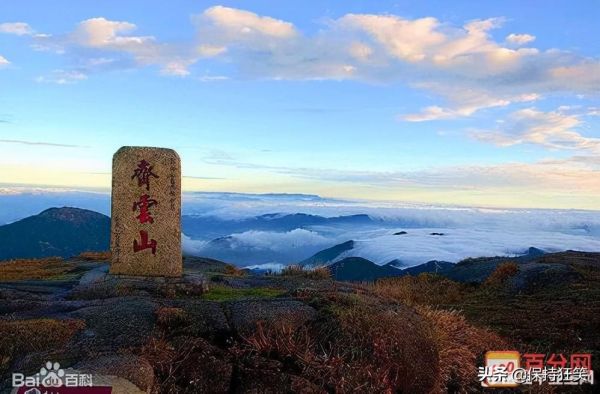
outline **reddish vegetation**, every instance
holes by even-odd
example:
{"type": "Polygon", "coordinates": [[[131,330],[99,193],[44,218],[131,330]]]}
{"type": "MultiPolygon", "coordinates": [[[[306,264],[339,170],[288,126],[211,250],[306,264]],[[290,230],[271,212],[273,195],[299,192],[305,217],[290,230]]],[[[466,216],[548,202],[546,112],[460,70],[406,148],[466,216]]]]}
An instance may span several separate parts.
{"type": "Polygon", "coordinates": [[[488,330],[475,327],[468,322],[463,315],[456,311],[437,310],[427,307],[418,307],[419,312],[433,328],[433,340],[438,350],[438,360],[440,368],[439,375],[435,382],[435,392],[459,392],[468,388],[477,389],[477,375],[478,367],[483,365],[483,355],[491,349],[511,349],[510,345],[496,334],[488,330]]]}
{"type": "Polygon", "coordinates": [[[61,257],[49,257],[42,259],[26,259],[12,260],[0,263],[0,281],[40,280],[47,279],[55,279],[59,278],[74,269],[73,265],[66,262],[61,257]]]}
{"type": "Polygon", "coordinates": [[[485,284],[493,286],[497,286],[502,284],[506,282],[510,278],[514,276],[518,273],[519,269],[517,264],[513,262],[506,262],[499,265],[491,275],[486,279],[485,284]]]}
{"type": "Polygon", "coordinates": [[[224,267],[223,272],[225,275],[238,276],[243,276],[247,275],[245,271],[231,264],[226,264],[224,267]]]}

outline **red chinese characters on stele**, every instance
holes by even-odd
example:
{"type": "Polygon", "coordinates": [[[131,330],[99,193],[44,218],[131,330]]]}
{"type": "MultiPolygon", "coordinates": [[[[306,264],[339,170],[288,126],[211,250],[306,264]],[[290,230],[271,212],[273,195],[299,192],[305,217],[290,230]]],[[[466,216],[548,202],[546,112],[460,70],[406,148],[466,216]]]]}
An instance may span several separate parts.
{"type": "MultiPolygon", "coordinates": [[[[136,217],[140,224],[154,224],[154,219],[149,209],[159,203],[156,200],[151,198],[148,194],[143,193],[137,201],[133,202],[133,211],[135,212],[139,211],[139,213],[136,217]]],[[[138,164],[131,178],[132,179],[137,178],[139,188],[145,186],[146,191],[150,191],[150,177],[158,178],[160,177],[153,172],[153,166],[145,160],[141,160],[138,164]]],[[[149,239],[148,231],[140,230],[140,241],[133,239],[133,249],[135,253],[148,249],[150,249],[153,255],[156,255],[157,245],[157,241],[154,239],[149,239]]]]}

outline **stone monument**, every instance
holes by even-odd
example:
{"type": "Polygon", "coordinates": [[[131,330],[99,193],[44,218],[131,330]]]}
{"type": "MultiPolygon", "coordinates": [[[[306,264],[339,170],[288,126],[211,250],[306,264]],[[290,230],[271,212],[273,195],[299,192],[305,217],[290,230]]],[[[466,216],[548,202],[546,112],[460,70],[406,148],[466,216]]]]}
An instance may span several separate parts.
{"type": "Polygon", "coordinates": [[[180,277],[182,273],[181,230],[181,171],[180,158],[174,150],[162,148],[146,147],[122,147],[113,155],[112,181],[111,246],[112,258],[110,273],[118,275],[180,277]]]}

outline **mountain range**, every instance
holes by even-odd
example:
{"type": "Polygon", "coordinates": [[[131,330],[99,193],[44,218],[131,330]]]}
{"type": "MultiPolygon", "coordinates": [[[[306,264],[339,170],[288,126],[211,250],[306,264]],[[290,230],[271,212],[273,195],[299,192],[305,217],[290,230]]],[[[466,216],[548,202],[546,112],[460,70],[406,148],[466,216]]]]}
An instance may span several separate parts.
{"type": "Polygon", "coordinates": [[[365,214],[360,214],[330,217],[300,213],[290,214],[272,213],[257,216],[237,219],[229,219],[216,216],[194,215],[182,215],[182,227],[188,236],[195,239],[214,239],[232,234],[253,231],[286,232],[296,229],[306,229],[318,226],[381,226],[386,224],[381,220],[365,214]]]}
{"type": "MultiPolygon", "coordinates": [[[[335,279],[346,281],[372,281],[380,278],[434,272],[458,281],[480,281],[487,277],[497,265],[509,259],[519,263],[525,263],[544,254],[543,250],[531,247],[521,255],[462,259],[456,264],[447,261],[433,260],[418,264],[406,264],[398,258],[376,261],[367,258],[369,241],[372,249],[385,248],[393,241],[396,250],[420,229],[411,229],[407,231],[387,230],[385,225],[367,215],[353,215],[327,218],[315,215],[299,214],[268,214],[239,220],[220,220],[221,224],[230,223],[224,228],[216,226],[214,218],[190,216],[184,217],[184,232],[206,234],[211,231],[222,233],[244,230],[253,237],[254,244],[245,244],[238,234],[222,236],[204,243],[202,256],[229,262],[246,261],[248,265],[255,261],[274,261],[290,258],[287,263],[297,263],[306,268],[326,266],[335,279]],[[383,227],[384,235],[372,241],[362,240],[350,240],[328,247],[319,246],[319,242],[331,242],[317,233],[303,229],[327,229],[342,226],[354,227],[353,226],[383,227]],[[266,246],[262,249],[258,240],[262,229],[265,234],[279,234],[280,239],[266,238],[261,242],[266,246]],[[298,244],[299,235],[318,238],[309,240],[308,245],[298,244]],[[212,223],[217,227],[212,230],[204,228],[212,223]],[[306,259],[306,252],[312,249],[314,253],[306,259]],[[387,243],[377,243],[379,238],[384,238],[387,243]]],[[[64,207],[47,209],[38,214],[0,227],[0,260],[23,258],[36,258],[52,256],[71,257],[86,251],[105,251],[109,249],[110,227],[110,218],[97,212],[76,208],[64,207]]],[[[428,232],[423,229],[425,239],[432,243],[448,237],[440,232],[428,232]]]]}
{"type": "Polygon", "coordinates": [[[93,211],[76,208],[64,207],[62,208],[50,208],[38,214],[0,227],[0,260],[4,260],[20,258],[36,258],[52,256],[70,257],[85,251],[105,251],[109,249],[110,235],[110,217],[93,211]]]}

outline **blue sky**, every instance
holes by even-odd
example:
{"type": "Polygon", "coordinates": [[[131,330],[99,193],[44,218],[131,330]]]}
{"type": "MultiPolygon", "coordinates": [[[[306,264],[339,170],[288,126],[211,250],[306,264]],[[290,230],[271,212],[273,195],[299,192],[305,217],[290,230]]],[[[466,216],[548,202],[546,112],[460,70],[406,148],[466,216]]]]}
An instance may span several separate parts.
{"type": "Polygon", "coordinates": [[[316,193],[326,196],[486,206],[579,208],[600,209],[600,47],[599,6],[594,1],[515,2],[389,2],[327,1],[294,3],[271,1],[206,2],[176,1],[79,2],[71,1],[2,1],[0,11],[0,183],[109,188],[111,155],[122,145],[172,146],[182,156],[185,190],[316,193]]]}

